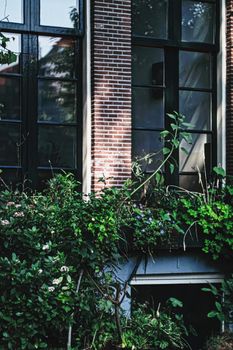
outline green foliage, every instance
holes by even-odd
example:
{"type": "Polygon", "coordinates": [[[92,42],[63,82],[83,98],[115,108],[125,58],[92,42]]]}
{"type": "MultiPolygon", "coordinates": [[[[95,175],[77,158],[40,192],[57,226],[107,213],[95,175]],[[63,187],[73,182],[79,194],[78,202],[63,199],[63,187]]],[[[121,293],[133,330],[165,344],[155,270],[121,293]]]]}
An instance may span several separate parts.
{"type": "Polygon", "coordinates": [[[173,297],[172,302],[169,300],[166,307],[162,309],[158,308],[157,312],[151,309],[149,309],[147,305],[141,305],[132,312],[132,316],[128,321],[126,318],[126,323],[123,328],[122,341],[122,347],[132,350],[161,349],[184,349],[189,347],[185,339],[188,335],[188,331],[184,324],[182,315],[175,313],[171,305],[173,304],[173,307],[181,306],[181,302],[173,297]]]}
{"type": "MultiPolygon", "coordinates": [[[[24,349],[66,347],[68,330],[72,328],[72,342],[78,350],[87,347],[102,350],[106,344],[122,339],[115,321],[116,315],[121,316],[121,295],[125,293],[125,286],[115,276],[114,269],[130,250],[144,253],[155,252],[156,246],[170,236],[175,228],[174,215],[167,212],[163,207],[150,209],[129,199],[130,190],[127,185],[121,189],[105,188],[99,195],[91,194],[87,201],[78,190],[79,185],[71,175],[59,175],[50,181],[48,189],[41,193],[28,193],[16,191],[2,190],[0,198],[0,223],[1,227],[0,244],[1,253],[0,266],[1,295],[0,300],[0,347],[11,349],[24,349]]],[[[164,196],[164,207],[169,198],[164,196]]]]}
{"type": "Polygon", "coordinates": [[[233,323],[233,275],[229,278],[225,279],[222,283],[221,287],[219,289],[213,285],[212,286],[211,284],[209,288],[203,288],[203,290],[212,294],[215,298],[216,299],[215,304],[215,310],[211,311],[207,316],[211,318],[216,317],[220,322],[224,321],[226,326],[233,323]]]}
{"type": "Polygon", "coordinates": [[[233,346],[233,337],[232,333],[224,333],[220,335],[212,336],[206,343],[205,350],[232,350],[233,346]]]}
{"type": "Polygon", "coordinates": [[[16,54],[7,48],[7,44],[10,40],[14,40],[14,38],[11,39],[6,37],[3,33],[0,32],[0,64],[10,64],[16,61],[17,57],[16,54]]]}

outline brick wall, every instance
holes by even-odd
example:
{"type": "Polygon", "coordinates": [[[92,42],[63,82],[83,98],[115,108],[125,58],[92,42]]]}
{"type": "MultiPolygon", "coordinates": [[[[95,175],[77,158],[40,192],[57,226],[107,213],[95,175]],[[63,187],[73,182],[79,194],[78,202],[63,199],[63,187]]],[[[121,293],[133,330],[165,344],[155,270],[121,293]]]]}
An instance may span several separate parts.
{"type": "Polygon", "coordinates": [[[119,186],[131,175],[131,0],[94,0],[92,3],[93,8],[92,63],[93,80],[92,121],[92,186],[94,191],[99,190],[102,184],[98,183],[98,179],[104,175],[107,179],[107,184],[119,186]]]}
{"type": "Polygon", "coordinates": [[[226,109],[227,107],[226,124],[226,163],[227,171],[228,175],[233,175],[233,0],[226,0],[227,8],[227,104],[226,109]]]}

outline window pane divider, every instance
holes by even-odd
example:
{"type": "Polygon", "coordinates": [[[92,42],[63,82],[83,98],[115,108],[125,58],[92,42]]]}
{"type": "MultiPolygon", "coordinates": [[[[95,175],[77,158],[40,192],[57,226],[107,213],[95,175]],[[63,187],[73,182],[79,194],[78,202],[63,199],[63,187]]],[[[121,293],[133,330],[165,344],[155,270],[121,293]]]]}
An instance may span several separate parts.
{"type": "Polygon", "coordinates": [[[18,166],[8,165],[1,165],[0,163],[0,168],[3,169],[8,169],[6,170],[11,169],[15,170],[13,169],[20,169],[18,170],[22,169],[22,166],[18,166]]]}
{"type": "Polygon", "coordinates": [[[49,77],[37,76],[37,78],[41,80],[54,81],[59,81],[70,82],[74,82],[74,83],[78,82],[78,79],[74,78],[69,78],[53,77],[49,77]]]}
{"type": "Polygon", "coordinates": [[[17,124],[21,125],[22,124],[22,120],[18,120],[12,119],[13,120],[9,119],[0,119],[0,124],[17,124]]]}
{"type": "Polygon", "coordinates": [[[37,123],[37,124],[41,125],[52,126],[71,126],[73,127],[78,126],[78,123],[67,123],[69,122],[64,123],[60,122],[56,122],[42,121],[38,120],[37,123]]]}
{"type": "Polygon", "coordinates": [[[137,127],[133,127],[133,131],[149,131],[160,132],[164,131],[164,128],[149,128],[137,127]]]}
{"type": "Polygon", "coordinates": [[[22,78],[22,74],[16,73],[1,73],[0,71],[0,79],[1,77],[6,78],[22,78]]]}
{"type": "Polygon", "coordinates": [[[212,135],[213,133],[213,131],[211,130],[204,130],[196,129],[198,130],[192,129],[182,129],[181,132],[185,132],[195,134],[205,134],[212,135]]]}
{"type": "Polygon", "coordinates": [[[164,89],[167,87],[164,85],[147,85],[133,84],[132,87],[135,88],[147,88],[160,89],[164,89]]]}
{"type": "Polygon", "coordinates": [[[182,91],[188,91],[201,92],[205,92],[212,93],[213,91],[212,87],[211,89],[205,88],[200,88],[184,87],[179,87],[179,90],[182,91]]]}

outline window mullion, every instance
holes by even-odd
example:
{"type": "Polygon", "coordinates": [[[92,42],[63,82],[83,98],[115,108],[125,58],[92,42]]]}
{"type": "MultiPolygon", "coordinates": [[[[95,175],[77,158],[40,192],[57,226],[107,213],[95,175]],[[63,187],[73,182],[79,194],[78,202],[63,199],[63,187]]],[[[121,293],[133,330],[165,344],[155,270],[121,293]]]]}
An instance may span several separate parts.
{"type": "Polygon", "coordinates": [[[181,0],[175,0],[177,1],[171,0],[169,2],[168,22],[168,38],[174,41],[179,42],[181,41],[181,0]]]}
{"type": "MultiPolygon", "coordinates": [[[[171,131],[171,119],[167,115],[167,113],[172,113],[175,111],[179,111],[179,50],[177,49],[169,48],[165,50],[165,83],[166,87],[165,92],[165,129],[171,131]]],[[[170,173],[169,168],[169,164],[166,164],[166,182],[170,184],[178,185],[179,179],[179,150],[174,150],[172,157],[175,159],[171,162],[177,163],[173,174],[170,173]]],[[[165,145],[169,148],[171,148],[170,144],[165,145]]]]}
{"type": "Polygon", "coordinates": [[[28,76],[28,89],[27,102],[28,114],[27,118],[28,138],[28,176],[31,182],[32,187],[35,187],[37,182],[37,170],[36,172],[37,166],[37,132],[38,134],[37,125],[37,48],[38,44],[36,35],[29,35],[29,53],[28,76]]]}

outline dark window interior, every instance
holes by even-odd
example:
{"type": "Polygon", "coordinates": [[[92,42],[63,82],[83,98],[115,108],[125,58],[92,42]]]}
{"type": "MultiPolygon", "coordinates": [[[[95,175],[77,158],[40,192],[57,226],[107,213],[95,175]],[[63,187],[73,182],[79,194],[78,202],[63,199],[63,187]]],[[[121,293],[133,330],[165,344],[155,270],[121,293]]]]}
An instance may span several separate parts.
{"type": "Polygon", "coordinates": [[[43,187],[46,180],[52,176],[54,172],[58,172],[63,169],[74,173],[81,181],[82,127],[82,73],[81,57],[82,45],[81,41],[82,31],[82,1],[72,0],[58,1],[56,6],[54,1],[44,0],[16,0],[6,2],[5,9],[0,9],[1,19],[1,32],[10,39],[8,48],[17,54],[17,61],[9,65],[0,65],[0,134],[1,138],[0,153],[0,163],[1,175],[8,184],[12,184],[28,180],[27,186],[37,188],[43,187]]]}
{"type": "MultiPolygon", "coordinates": [[[[133,134],[134,138],[133,149],[133,158],[141,159],[145,155],[145,151],[155,155],[154,166],[144,168],[145,173],[152,173],[158,166],[158,151],[162,152],[162,145],[158,149],[157,135],[165,129],[169,129],[170,121],[166,114],[177,111],[186,116],[185,121],[193,125],[186,129],[192,136],[194,142],[193,146],[187,145],[189,153],[187,157],[183,151],[175,152],[173,156],[176,161],[177,169],[171,177],[166,171],[166,181],[185,188],[198,190],[198,172],[210,174],[210,170],[217,163],[216,156],[217,145],[216,134],[216,90],[216,63],[219,44],[218,25],[219,2],[212,0],[205,1],[175,0],[151,0],[143,1],[133,0],[132,5],[132,41],[133,45],[132,62],[132,88],[133,134]],[[155,137],[154,143],[151,136],[153,133],[155,137]],[[140,138],[140,145],[135,144],[140,138]]],[[[180,149],[186,146],[182,144],[180,149]]]]}
{"type": "Polygon", "coordinates": [[[132,287],[132,299],[138,303],[142,303],[146,301],[156,310],[160,302],[162,306],[170,297],[177,298],[183,302],[183,309],[178,308],[176,312],[182,312],[184,316],[184,319],[187,325],[192,325],[199,336],[194,336],[192,335],[187,339],[193,350],[200,350],[208,336],[219,331],[221,326],[219,321],[215,319],[207,317],[208,312],[214,309],[214,299],[211,294],[200,290],[207,285],[205,284],[181,284],[177,285],[157,285],[149,286],[145,285],[132,287]]]}

